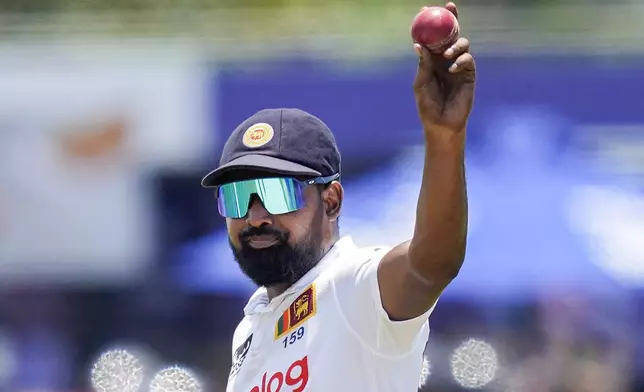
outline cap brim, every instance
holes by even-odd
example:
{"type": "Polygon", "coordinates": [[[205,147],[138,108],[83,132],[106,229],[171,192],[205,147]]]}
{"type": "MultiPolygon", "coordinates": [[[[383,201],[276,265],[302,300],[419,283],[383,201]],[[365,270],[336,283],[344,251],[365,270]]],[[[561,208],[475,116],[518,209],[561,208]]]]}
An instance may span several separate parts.
{"type": "Polygon", "coordinates": [[[219,167],[208,174],[202,179],[201,184],[204,187],[215,187],[236,180],[235,172],[252,171],[256,171],[279,175],[292,176],[311,176],[316,177],[321,176],[321,173],[305,166],[281,159],[265,155],[257,154],[250,154],[233,160],[226,164],[219,167]]]}

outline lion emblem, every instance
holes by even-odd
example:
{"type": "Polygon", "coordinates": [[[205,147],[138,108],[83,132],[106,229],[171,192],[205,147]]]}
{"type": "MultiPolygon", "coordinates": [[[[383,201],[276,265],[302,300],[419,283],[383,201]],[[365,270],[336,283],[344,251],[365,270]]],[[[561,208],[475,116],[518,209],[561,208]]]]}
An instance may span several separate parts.
{"type": "Polygon", "coordinates": [[[301,318],[306,316],[309,312],[309,295],[307,294],[296,300],[295,304],[294,305],[295,311],[295,315],[297,319],[301,319],[301,318]]]}

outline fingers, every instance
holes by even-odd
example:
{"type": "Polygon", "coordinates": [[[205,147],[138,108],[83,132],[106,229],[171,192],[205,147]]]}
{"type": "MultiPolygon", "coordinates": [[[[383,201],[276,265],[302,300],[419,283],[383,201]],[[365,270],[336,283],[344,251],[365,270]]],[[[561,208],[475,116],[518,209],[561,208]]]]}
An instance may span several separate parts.
{"type": "Polygon", "coordinates": [[[448,71],[451,73],[456,73],[464,71],[475,71],[475,64],[474,59],[470,53],[465,53],[456,58],[453,64],[449,67],[448,71]]]}
{"type": "Polygon", "coordinates": [[[469,53],[470,49],[470,43],[468,39],[464,38],[459,38],[456,43],[446,50],[443,55],[446,59],[454,59],[453,64],[449,67],[448,72],[454,73],[466,70],[474,70],[474,61],[473,56],[469,53]]]}
{"type": "Polygon", "coordinates": [[[468,39],[464,38],[459,38],[453,45],[444,52],[444,57],[450,59],[456,58],[462,54],[470,52],[470,43],[468,39]]]}
{"type": "Polygon", "coordinates": [[[456,4],[453,2],[448,2],[447,4],[446,2],[445,8],[448,9],[458,20],[459,15],[458,14],[458,10],[456,4]]]}
{"type": "Polygon", "coordinates": [[[414,44],[414,48],[417,53],[419,57],[419,62],[416,76],[414,82],[414,87],[415,91],[419,91],[423,88],[430,83],[433,77],[433,62],[430,54],[426,48],[419,44],[414,44]]]}

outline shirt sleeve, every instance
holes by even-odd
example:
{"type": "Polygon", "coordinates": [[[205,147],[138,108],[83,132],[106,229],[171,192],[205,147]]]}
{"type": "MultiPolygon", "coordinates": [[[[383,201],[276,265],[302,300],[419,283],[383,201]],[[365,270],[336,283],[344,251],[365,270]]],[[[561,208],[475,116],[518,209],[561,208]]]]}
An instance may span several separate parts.
{"type": "Polygon", "coordinates": [[[415,318],[403,321],[392,321],[389,317],[382,304],[377,272],[383,256],[391,249],[387,248],[367,248],[357,250],[354,258],[350,262],[344,263],[335,273],[332,280],[337,303],[344,321],[353,334],[366,345],[381,355],[394,357],[407,355],[411,350],[419,344],[425,345],[429,335],[428,319],[436,304],[425,313],[415,318]]]}

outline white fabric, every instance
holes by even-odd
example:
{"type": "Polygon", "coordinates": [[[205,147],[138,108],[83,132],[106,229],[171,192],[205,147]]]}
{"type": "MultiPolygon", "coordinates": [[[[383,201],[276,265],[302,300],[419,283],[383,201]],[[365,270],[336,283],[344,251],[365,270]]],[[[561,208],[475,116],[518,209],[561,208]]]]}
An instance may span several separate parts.
{"type": "Polygon", "coordinates": [[[417,390],[423,359],[423,353],[429,334],[428,318],[434,308],[414,319],[401,322],[390,321],[382,306],[377,277],[378,264],[389,249],[370,248],[358,249],[348,236],[336,243],[320,263],[299,281],[281,295],[269,302],[265,289],[260,289],[252,296],[244,310],[245,316],[236,329],[233,339],[233,364],[226,392],[324,392],[332,391],[373,392],[405,392],[417,390]],[[315,294],[315,310],[312,316],[285,335],[276,339],[276,324],[297,298],[313,284],[315,294]]]}

